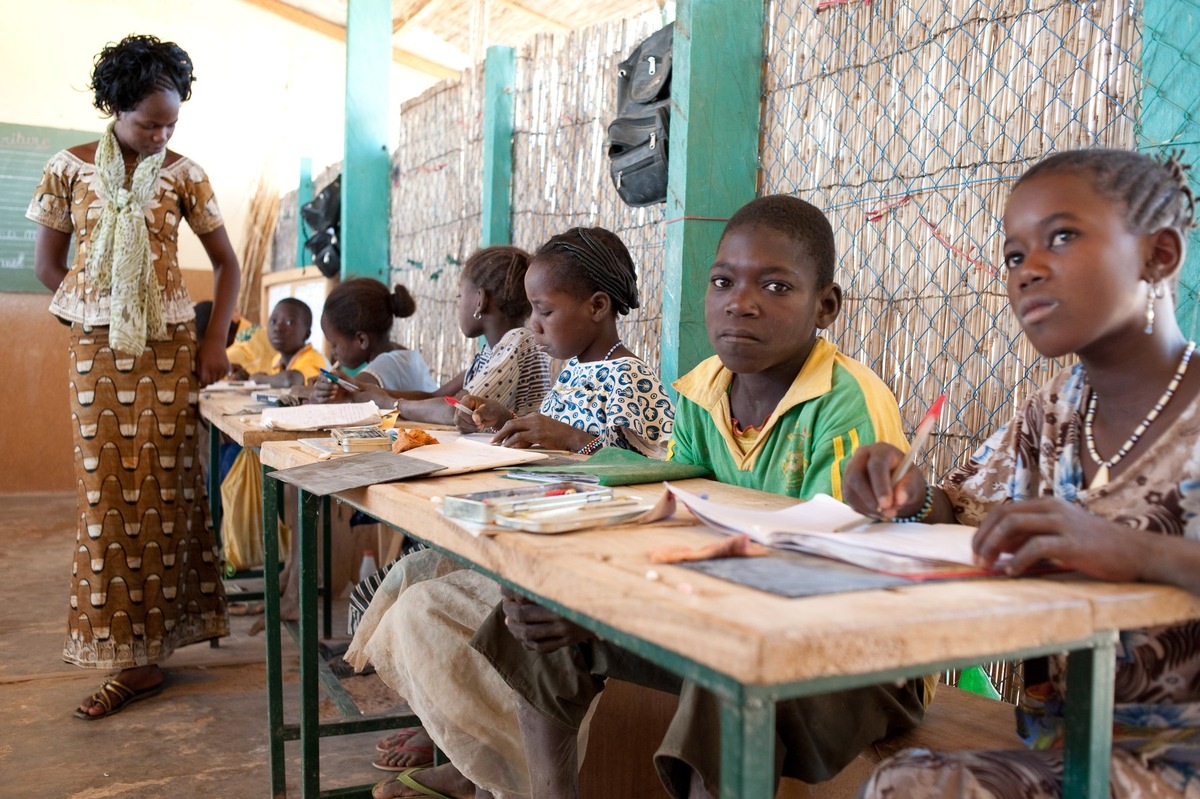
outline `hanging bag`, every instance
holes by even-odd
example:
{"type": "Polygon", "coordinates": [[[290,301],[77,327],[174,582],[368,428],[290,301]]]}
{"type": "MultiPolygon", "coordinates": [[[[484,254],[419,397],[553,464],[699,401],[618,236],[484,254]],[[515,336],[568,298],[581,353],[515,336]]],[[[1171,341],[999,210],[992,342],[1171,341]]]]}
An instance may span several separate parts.
{"type": "Polygon", "coordinates": [[[312,200],[301,207],[301,215],[305,223],[313,233],[306,240],[304,246],[312,254],[313,262],[326,277],[336,277],[340,272],[340,254],[339,243],[340,221],[340,176],[319,192],[312,200]]]}
{"type": "Polygon", "coordinates": [[[673,27],[669,25],[648,37],[618,66],[617,83],[617,116],[608,127],[608,154],[610,161],[610,175],[620,198],[630,206],[641,207],[663,202],[666,198],[669,126],[671,55],[673,27]]]}

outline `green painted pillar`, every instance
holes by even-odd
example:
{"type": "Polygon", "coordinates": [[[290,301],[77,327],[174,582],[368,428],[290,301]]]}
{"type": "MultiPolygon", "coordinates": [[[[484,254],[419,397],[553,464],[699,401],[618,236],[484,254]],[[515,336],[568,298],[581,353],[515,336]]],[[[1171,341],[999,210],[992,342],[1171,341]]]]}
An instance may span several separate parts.
{"type": "Polygon", "coordinates": [[[483,129],[483,168],[480,247],[512,244],[512,188],[514,113],[513,99],[515,66],[514,49],[504,46],[488,47],[485,63],[485,87],[483,129]]]}
{"type": "Polygon", "coordinates": [[[712,353],[704,326],[704,301],[708,274],[726,218],[756,195],[757,184],[764,13],[762,0],[679,0],[673,44],[667,226],[664,272],[661,371],[667,385],[712,353]]]}
{"type": "Polygon", "coordinates": [[[313,264],[312,254],[306,250],[305,243],[308,237],[313,231],[308,230],[300,210],[305,205],[312,200],[314,193],[314,186],[312,178],[312,160],[306,157],[301,159],[299,182],[297,192],[297,242],[296,267],[304,267],[313,264]]]}
{"type": "Polygon", "coordinates": [[[342,179],[340,249],[343,276],[369,276],[388,282],[390,277],[388,224],[390,212],[389,186],[390,178],[390,160],[388,151],[389,85],[392,51],[391,39],[392,25],[390,0],[349,0],[347,12],[345,125],[345,140],[342,179]]]}
{"type": "MultiPolygon", "coordinates": [[[[1193,45],[1200,33],[1200,0],[1143,0],[1142,79],[1142,113],[1138,123],[1138,149],[1158,156],[1179,148],[1186,150],[1184,163],[1200,164],[1200,98],[1195,89],[1200,83],[1200,54],[1193,45]]],[[[1179,279],[1177,317],[1185,335],[1193,339],[1200,335],[1200,228],[1193,227],[1189,239],[1188,255],[1179,279]]],[[[1194,167],[1191,174],[1192,189],[1200,197],[1200,173],[1194,167]]]]}

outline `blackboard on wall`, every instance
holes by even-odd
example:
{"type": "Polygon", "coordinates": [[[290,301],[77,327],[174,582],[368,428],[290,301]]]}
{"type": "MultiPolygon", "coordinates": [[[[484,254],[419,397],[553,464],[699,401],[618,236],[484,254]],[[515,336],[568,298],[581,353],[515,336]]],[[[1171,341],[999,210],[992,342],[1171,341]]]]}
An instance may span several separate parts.
{"type": "Polygon", "coordinates": [[[83,131],[0,123],[0,291],[46,291],[34,275],[34,241],[37,225],[25,218],[25,213],[41,178],[45,164],[59,150],[99,139],[99,132],[83,131]]]}

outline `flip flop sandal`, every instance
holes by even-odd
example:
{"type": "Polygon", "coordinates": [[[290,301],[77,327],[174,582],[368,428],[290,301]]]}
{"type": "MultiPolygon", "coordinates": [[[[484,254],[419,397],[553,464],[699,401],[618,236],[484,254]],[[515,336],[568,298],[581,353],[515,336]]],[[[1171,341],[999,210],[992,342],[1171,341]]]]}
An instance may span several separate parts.
{"type": "Polygon", "coordinates": [[[115,679],[110,679],[103,684],[100,690],[93,694],[90,699],[94,705],[98,705],[103,709],[103,713],[92,715],[78,708],[74,712],[75,717],[85,720],[94,721],[114,714],[122,710],[127,704],[158,695],[163,689],[162,682],[155,686],[138,691],[131,689],[115,679]]]}
{"type": "Polygon", "coordinates": [[[434,751],[432,746],[422,746],[408,745],[406,741],[393,748],[372,763],[373,767],[382,771],[393,772],[400,772],[409,771],[415,768],[426,768],[433,765],[433,757],[434,751]],[[415,766],[411,764],[399,765],[393,765],[387,762],[388,756],[393,752],[398,754],[407,753],[426,754],[426,759],[415,766]]]}
{"type": "Polygon", "coordinates": [[[389,752],[409,739],[417,734],[422,729],[419,727],[412,727],[402,729],[384,738],[375,746],[377,752],[384,753],[389,752]]]}
{"type": "MultiPolygon", "coordinates": [[[[422,796],[431,797],[434,799],[453,799],[433,789],[418,783],[412,775],[426,769],[425,767],[415,767],[404,770],[395,777],[394,781],[399,782],[406,787],[422,796]]],[[[374,787],[379,788],[393,780],[385,780],[374,787]]],[[[375,789],[372,789],[372,795],[375,796],[375,789]]]]}

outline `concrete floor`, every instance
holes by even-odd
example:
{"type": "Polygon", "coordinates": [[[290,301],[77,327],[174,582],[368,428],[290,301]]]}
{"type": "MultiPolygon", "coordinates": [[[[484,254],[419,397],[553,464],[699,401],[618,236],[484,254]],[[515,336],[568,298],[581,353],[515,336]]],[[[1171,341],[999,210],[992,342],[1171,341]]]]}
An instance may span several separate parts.
{"type": "MultiPolygon", "coordinates": [[[[37,797],[232,799],[269,796],[268,751],[263,637],[246,635],[256,617],[232,617],[232,634],[215,649],[204,643],[179,650],[166,662],[167,688],[159,696],[133,704],[112,717],[89,722],[71,715],[80,700],[98,688],[106,674],[69,665],[61,661],[69,583],[69,565],[75,538],[75,495],[0,495],[0,798],[22,799],[37,797]]],[[[322,739],[322,789],[377,782],[387,775],[370,767],[379,733],[322,739]]],[[[348,678],[346,685],[367,712],[384,711],[399,701],[375,676],[348,678]]],[[[284,635],[284,652],[290,720],[295,718],[297,671],[294,643],[284,635]]],[[[298,797],[298,743],[288,744],[288,792],[298,797]]],[[[322,716],[333,716],[332,706],[326,706],[322,716]]]]}

